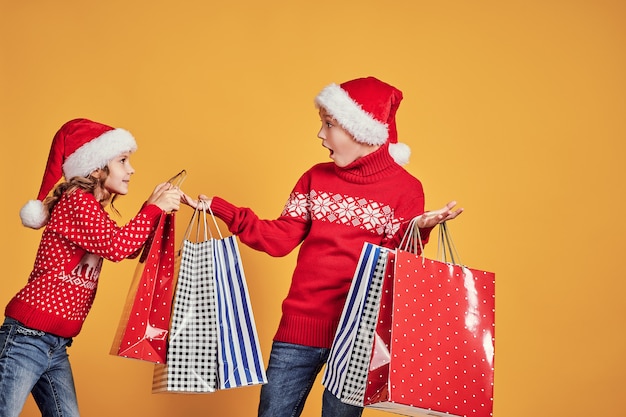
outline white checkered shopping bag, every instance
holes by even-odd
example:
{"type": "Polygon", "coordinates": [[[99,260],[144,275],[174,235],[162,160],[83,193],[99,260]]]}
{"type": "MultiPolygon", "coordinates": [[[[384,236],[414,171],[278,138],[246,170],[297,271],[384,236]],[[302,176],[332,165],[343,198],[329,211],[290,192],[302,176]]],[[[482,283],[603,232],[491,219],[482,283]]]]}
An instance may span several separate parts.
{"type": "MultiPolygon", "coordinates": [[[[190,228],[188,228],[181,250],[181,257],[171,321],[166,364],[155,365],[153,381],[153,392],[214,392],[217,388],[217,342],[218,338],[213,261],[213,242],[205,233],[204,240],[193,242],[189,239],[190,228]]],[[[192,225],[197,213],[194,213],[190,225],[192,225]]]]}
{"type": "Polygon", "coordinates": [[[175,297],[166,364],[154,366],[153,392],[207,393],[222,389],[265,383],[266,377],[244,274],[235,236],[217,239],[210,237],[205,211],[197,210],[192,218],[183,243],[180,267],[175,297]],[[204,240],[193,242],[189,240],[190,229],[196,219],[200,230],[204,226],[204,240]],[[203,216],[196,216],[199,211],[203,211],[203,216]],[[201,226],[200,217],[205,221],[201,226]]]}

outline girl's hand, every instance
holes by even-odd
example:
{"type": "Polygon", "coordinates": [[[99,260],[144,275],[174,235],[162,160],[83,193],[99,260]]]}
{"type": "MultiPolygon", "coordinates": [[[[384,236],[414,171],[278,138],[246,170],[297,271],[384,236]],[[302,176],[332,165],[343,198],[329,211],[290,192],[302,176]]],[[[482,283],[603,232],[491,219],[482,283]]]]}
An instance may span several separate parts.
{"type": "Polygon", "coordinates": [[[444,207],[438,210],[425,213],[418,217],[417,224],[418,228],[431,228],[437,225],[446,221],[451,220],[455,218],[462,213],[464,209],[462,208],[452,211],[456,205],[456,201],[451,201],[444,207]]]}
{"type": "Polygon", "coordinates": [[[152,194],[147,200],[147,204],[154,204],[166,212],[177,211],[179,208],[183,193],[179,188],[175,187],[167,181],[166,183],[162,183],[156,186],[152,194]]]}
{"type": "Polygon", "coordinates": [[[183,192],[181,201],[185,204],[195,209],[204,207],[206,209],[210,207],[211,203],[211,199],[205,195],[199,195],[197,200],[195,200],[183,192]]]}

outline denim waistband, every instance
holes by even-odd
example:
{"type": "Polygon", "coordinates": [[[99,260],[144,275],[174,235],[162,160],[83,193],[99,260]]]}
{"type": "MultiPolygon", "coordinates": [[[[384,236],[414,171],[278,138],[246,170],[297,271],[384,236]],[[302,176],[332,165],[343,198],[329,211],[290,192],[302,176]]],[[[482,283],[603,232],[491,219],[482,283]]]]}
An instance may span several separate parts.
{"type": "Polygon", "coordinates": [[[17,326],[17,333],[33,336],[44,336],[47,332],[41,330],[33,329],[24,325],[24,324],[17,320],[9,317],[5,317],[4,324],[7,325],[13,325],[17,326]]]}

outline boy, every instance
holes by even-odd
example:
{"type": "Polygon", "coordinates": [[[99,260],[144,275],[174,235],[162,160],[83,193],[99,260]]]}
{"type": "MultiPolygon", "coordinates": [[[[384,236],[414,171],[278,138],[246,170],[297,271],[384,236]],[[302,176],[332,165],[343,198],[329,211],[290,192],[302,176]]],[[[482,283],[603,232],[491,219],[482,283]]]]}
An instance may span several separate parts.
{"type": "MultiPolygon", "coordinates": [[[[284,256],[301,244],[289,292],[282,305],[282,316],[272,347],[267,371],[268,383],[262,386],[259,410],[259,417],[299,416],[316,377],[327,359],[364,241],[392,248],[397,247],[411,219],[422,214],[419,223],[423,240],[427,240],[430,231],[436,224],[455,218],[463,209],[452,211],[456,204],[452,202],[440,210],[424,215],[424,196],[421,182],[400,166],[408,162],[410,151],[407,145],[398,143],[395,116],[403,94],[397,89],[371,76],[325,87],[315,99],[322,123],[318,136],[333,162],[317,164],[303,174],[295,186],[281,215],[276,220],[260,220],[251,209],[237,207],[217,196],[209,200],[201,194],[200,201],[210,205],[211,209],[244,244],[274,256],[284,256]]],[[[343,403],[326,390],[323,395],[322,417],[361,416],[362,408],[343,403]]],[[[183,196],[192,207],[199,204],[183,196]]]]}

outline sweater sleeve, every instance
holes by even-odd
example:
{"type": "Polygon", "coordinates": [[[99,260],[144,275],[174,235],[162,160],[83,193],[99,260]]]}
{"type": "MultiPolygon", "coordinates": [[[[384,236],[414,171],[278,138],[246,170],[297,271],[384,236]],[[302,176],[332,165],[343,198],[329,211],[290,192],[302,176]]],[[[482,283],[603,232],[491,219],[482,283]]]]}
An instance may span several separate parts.
{"type": "MultiPolygon", "coordinates": [[[[397,232],[390,241],[385,243],[385,246],[392,248],[399,248],[403,238],[408,231],[408,227],[412,219],[424,213],[425,202],[423,190],[420,182],[417,182],[417,186],[413,188],[413,193],[412,198],[405,199],[406,203],[402,205],[398,208],[399,213],[403,219],[397,232]]],[[[433,228],[425,228],[419,230],[422,243],[424,245],[428,244],[430,233],[433,228]]]]}
{"type": "Polygon", "coordinates": [[[90,253],[95,254],[114,262],[118,262],[135,254],[144,245],[162,213],[161,209],[155,205],[144,205],[140,211],[123,227],[119,227],[109,216],[91,194],[80,191],[75,191],[61,200],[55,208],[48,227],[53,231],[58,233],[68,240],[90,253]]]}
{"type": "Polygon", "coordinates": [[[242,242],[254,249],[265,252],[272,256],[278,257],[287,255],[301,243],[309,230],[310,222],[300,217],[291,217],[282,215],[274,220],[262,220],[249,208],[237,207],[219,197],[213,197],[211,205],[211,209],[215,215],[225,222],[230,232],[237,235],[242,242]]]}

